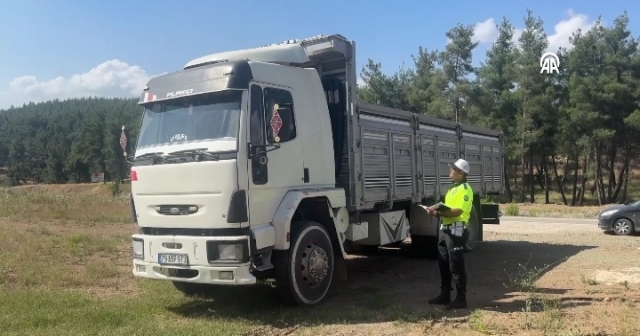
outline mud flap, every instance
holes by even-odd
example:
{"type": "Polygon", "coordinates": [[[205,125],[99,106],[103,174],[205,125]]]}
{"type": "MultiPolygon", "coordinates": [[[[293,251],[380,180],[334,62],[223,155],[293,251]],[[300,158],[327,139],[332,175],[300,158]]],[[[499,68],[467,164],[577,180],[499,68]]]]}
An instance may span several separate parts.
{"type": "Polygon", "coordinates": [[[343,256],[337,253],[336,253],[334,258],[335,272],[334,274],[338,280],[345,281],[347,281],[347,276],[348,272],[347,261],[343,256]]]}
{"type": "Polygon", "coordinates": [[[495,224],[499,225],[500,223],[500,218],[499,205],[497,204],[481,204],[482,222],[484,224],[495,224]]]}

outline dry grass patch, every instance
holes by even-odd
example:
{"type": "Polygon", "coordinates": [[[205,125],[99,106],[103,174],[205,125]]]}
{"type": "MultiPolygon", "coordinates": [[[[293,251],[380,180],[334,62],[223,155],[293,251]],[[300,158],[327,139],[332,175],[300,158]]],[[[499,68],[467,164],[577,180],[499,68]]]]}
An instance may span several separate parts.
{"type": "Polygon", "coordinates": [[[120,223],[132,221],[129,206],[129,193],[121,193],[114,196],[108,193],[109,187],[105,186],[90,188],[71,188],[67,185],[61,185],[60,189],[66,191],[62,193],[51,190],[53,186],[30,186],[0,189],[0,217],[24,220],[69,220],[99,223],[120,223]]]}
{"type": "Polygon", "coordinates": [[[499,204],[500,209],[505,216],[543,217],[550,218],[596,218],[599,212],[608,205],[600,207],[598,206],[589,206],[575,207],[553,204],[537,204],[525,203],[521,204],[513,203],[508,204],[499,204]]]}
{"type": "MultiPolygon", "coordinates": [[[[28,185],[13,187],[10,189],[19,190],[26,192],[32,192],[39,193],[44,192],[56,194],[67,194],[88,195],[109,196],[113,194],[114,187],[113,183],[104,184],[100,183],[79,183],[75,184],[42,184],[28,185]]],[[[120,184],[119,189],[124,193],[130,193],[131,188],[131,184],[120,184]]]]}
{"type": "MultiPolygon", "coordinates": [[[[584,205],[575,207],[565,205],[561,194],[555,190],[549,192],[549,204],[545,204],[545,195],[543,190],[536,189],[535,198],[535,203],[530,203],[529,193],[525,197],[525,203],[508,203],[500,204],[500,209],[504,215],[509,216],[541,217],[558,218],[595,218],[602,209],[612,204],[606,204],[602,206],[597,206],[597,195],[592,195],[588,192],[585,196],[584,205]]],[[[636,187],[637,183],[630,181],[627,200],[636,200],[640,198],[640,187],[636,187]]],[[[571,192],[565,192],[565,197],[570,205],[572,197],[571,192]]],[[[514,191],[513,200],[520,200],[517,190],[511,190],[514,191]]],[[[487,198],[487,201],[495,201],[498,199],[487,198]]],[[[620,193],[618,200],[623,199],[620,193]]],[[[502,201],[506,198],[500,198],[502,201]]]]}
{"type": "Polygon", "coordinates": [[[478,309],[473,311],[469,318],[469,325],[470,329],[484,334],[495,335],[504,334],[507,330],[505,326],[499,322],[496,322],[494,318],[489,314],[482,310],[478,309]]]}
{"type": "Polygon", "coordinates": [[[79,226],[74,227],[69,223],[14,223],[10,224],[5,222],[0,233],[0,239],[3,243],[0,247],[0,285],[9,290],[41,288],[64,290],[77,290],[99,294],[111,294],[121,292],[129,294],[134,292],[133,278],[130,274],[131,252],[129,235],[132,229],[125,224],[115,227],[104,228],[98,231],[79,226]]]}

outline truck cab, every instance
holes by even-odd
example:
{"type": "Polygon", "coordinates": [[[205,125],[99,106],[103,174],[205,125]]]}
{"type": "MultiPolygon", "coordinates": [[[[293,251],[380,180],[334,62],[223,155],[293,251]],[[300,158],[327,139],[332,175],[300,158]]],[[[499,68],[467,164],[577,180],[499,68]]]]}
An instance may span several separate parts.
{"type": "Polygon", "coordinates": [[[211,55],[191,61],[180,71],[156,77],[150,80],[139,100],[144,110],[131,171],[133,209],[140,233],[133,236],[134,254],[134,275],[149,278],[174,280],[186,292],[189,284],[256,284],[255,273],[273,268],[273,250],[287,251],[290,246],[290,230],[284,218],[295,215],[288,202],[303,201],[300,195],[323,194],[324,206],[330,201],[332,209],[345,207],[345,192],[335,186],[334,142],[325,91],[312,57],[314,52],[334,59],[341,52],[322,49],[335,49],[337,43],[348,44],[346,40],[336,37],[314,44],[286,43],[256,49],[211,55]],[[283,216],[281,223],[274,223],[274,216],[283,216]]]}

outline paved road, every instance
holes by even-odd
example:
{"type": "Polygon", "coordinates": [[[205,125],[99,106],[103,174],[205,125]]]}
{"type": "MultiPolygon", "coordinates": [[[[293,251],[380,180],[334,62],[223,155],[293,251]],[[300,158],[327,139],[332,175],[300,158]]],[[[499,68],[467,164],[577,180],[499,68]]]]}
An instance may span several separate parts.
{"type": "Polygon", "coordinates": [[[597,219],[590,219],[568,218],[537,217],[520,217],[504,216],[500,218],[501,223],[508,224],[572,224],[593,225],[597,225],[597,219]]]}

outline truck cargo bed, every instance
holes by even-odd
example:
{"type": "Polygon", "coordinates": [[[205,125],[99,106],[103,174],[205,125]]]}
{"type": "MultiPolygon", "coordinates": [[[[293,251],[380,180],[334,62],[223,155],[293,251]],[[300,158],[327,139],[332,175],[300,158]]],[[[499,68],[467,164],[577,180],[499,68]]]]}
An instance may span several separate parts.
{"type": "Polygon", "coordinates": [[[469,163],[471,169],[467,180],[477,194],[498,194],[502,192],[503,185],[502,181],[503,171],[502,161],[503,147],[502,137],[500,132],[468,125],[464,125],[409,112],[367,103],[360,103],[358,110],[345,130],[354,133],[355,144],[347,147],[346,140],[343,146],[343,162],[348,156],[349,172],[340,171],[339,184],[344,184],[346,175],[350,175],[349,188],[344,185],[354,210],[372,209],[376,204],[391,204],[398,201],[409,200],[420,202],[424,199],[439,199],[451,185],[448,164],[455,162],[459,158],[465,158],[469,163]]]}
{"type": "Polygon", "coordinates": [[[366,103],[358,103],[357,93],[356,44],[339,34],[321,35],[307,39],[282,42],[301,46],[300,53],[309,57],[296,66],[315,68],[318,72],[324,88],[333,131],[336,186],[344,188],[347,194],[349,210],[366,210],[382,204],[389,206],[394,202],[410,200],[421,203],[424,199],[439,199],[451,185],[448,164],[462,157],[469,162],[471,169],[468,180],[475,192],[482,194],[501,194],[503,190],[503,140],[500,132],[468,125],[464,125],[419,114],[366,103]]]}

